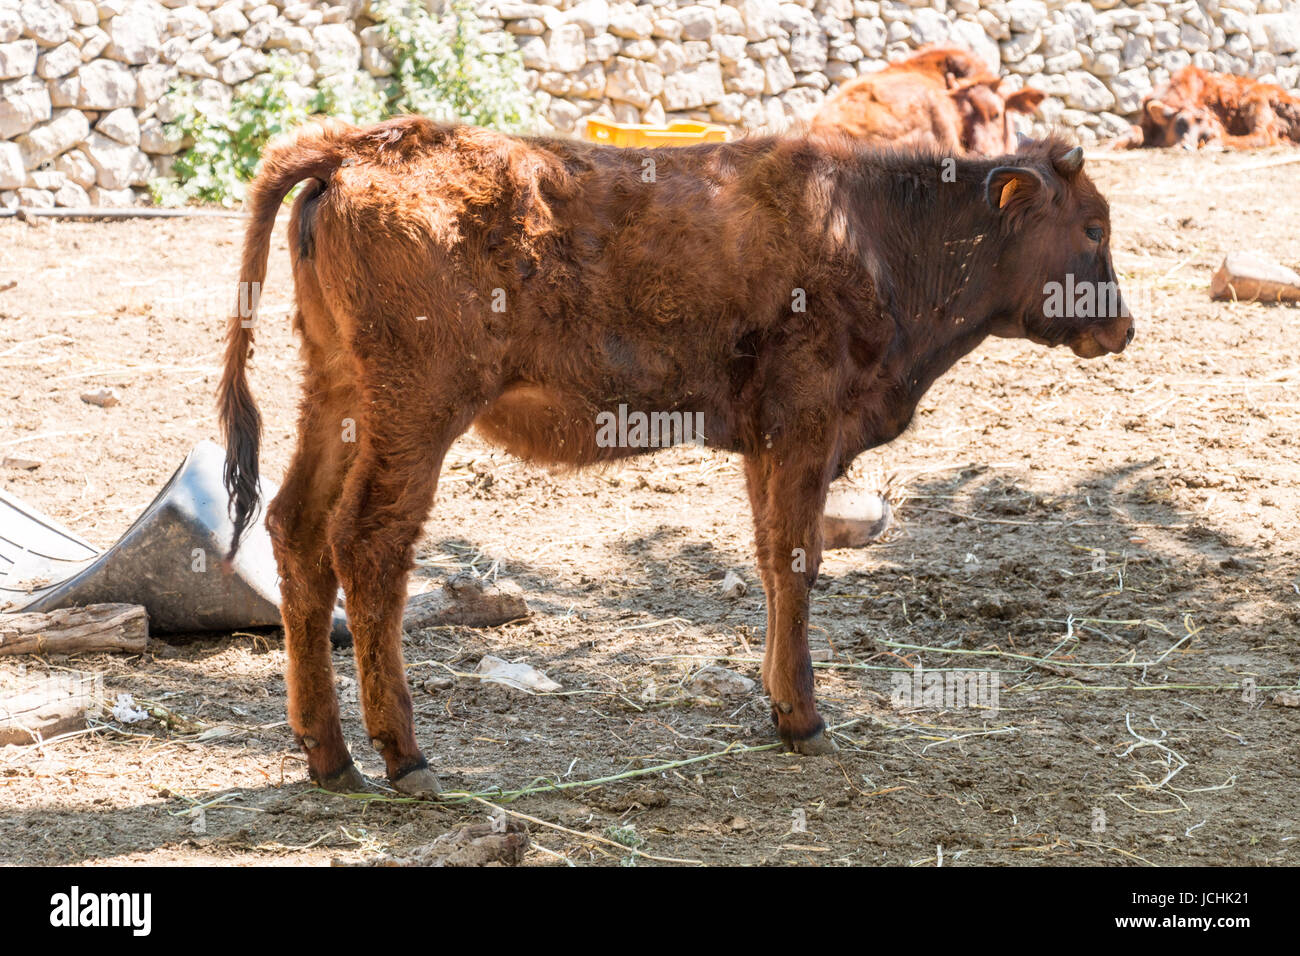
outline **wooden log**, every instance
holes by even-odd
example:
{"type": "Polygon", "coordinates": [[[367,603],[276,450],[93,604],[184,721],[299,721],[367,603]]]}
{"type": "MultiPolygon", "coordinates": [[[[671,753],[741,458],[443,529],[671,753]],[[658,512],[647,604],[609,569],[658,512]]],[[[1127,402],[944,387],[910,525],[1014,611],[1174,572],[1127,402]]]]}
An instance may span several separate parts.
{"type": "Polygon", "coordinates": [[[1300,275],[1293,271],[1260,255],[1250,253],[1232,252],[1227,255],[1211,282],[1211,298],[1217,300],[1280,302],[1285,301],[1300,301],[1300,275]]]}
{"type": "Polygon", "coordinates": [[[144,606],[125,604],[99,604],[42,613],[28,613],[0,614],[0,655],[29,654],[43,655],[106,652],[141,653],[146,649],[148,638],[148,617],[144,606]]]}
{"type": "Polygon", "coordinates": [[[101,680],[97,675],[65,675],[46,678],[9,696],[0,695],[0,745],[26,745],[86,727],[86,711],[99,709],[102,692],[101,680]]]}
{"type": "Polygon", "coordinates": [[[24,470],[33,470],[39,467],[42,463],[41,459],[19,456],[0,456],[0,468],[24,470]]]}
{"type": "Polygon", "coordinates": [[[417,595],[408,599],[403,618],[403,628],[412,629],[451,625],[474,627],[492,627],[530,617],[531,613],[518,586],[512,582],[502,581],[493,585],[487,585],[480,579],[468,574],[458,574],[449,579],[441,590],[417,595]]]}

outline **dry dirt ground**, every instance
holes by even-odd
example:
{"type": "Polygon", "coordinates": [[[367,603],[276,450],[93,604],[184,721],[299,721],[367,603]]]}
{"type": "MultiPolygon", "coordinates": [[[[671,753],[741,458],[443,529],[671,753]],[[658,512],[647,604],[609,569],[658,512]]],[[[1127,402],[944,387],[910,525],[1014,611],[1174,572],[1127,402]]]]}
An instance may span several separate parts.
{"type": "MultiPolygon", "coordinates": [[[[713,703],[691,700],[684,685],[700,666],[718,663],[757,679],[764,625],[742,477],[735,458],[686,447],[601,472],[556,477],[466,438],[456,447],[420,552],[416,591],[470,566],[520,583],[537,614],[533,621],[491,630],[444,628],[407,634],[405,650],[423,747],[445,787],[479,794],[539,788],[503,805],[532,819],[528,865],[654,863],[653,857],[731,864],[887,864],[945,864],[1300,864],[1300,712],[1273,699],[1299,682],[1300,386],[1296,307],[1210,303],[1205,288],[1227,249],[1253,247],[1300,266],[1300,165],[1274,163],[1284,152],[1202,156],[1146,152],[1089,161],[1113,205],[1115,258],[1140,321],[1136,341],[1123,356],[1089,362],[1019,341],[991,340],[931,390],[907,435],[860,460],[853,477],[864,485],[891,477],[900,523],[881,544],[829,553],[813,604],[820,701],[840,747],[834,758],[803,758],[761,748],[773,740],[760,693],[713,703]],[[891,678],[915,667],[998,670],[1000,706],[947,709],[893,698],[891,678]],[[537,666],[565,690],[537,697],[467,677],[485,652],[537,666]],[[724,598],[718,581],[732,568],[751,584],[744,597],[724,598]]],[[[0,748],[0,863],[326,864],[410,853],[463,822],[486,820],[486,805],[345,798],[312,790],[284,722],[284,648],[278,631],[154,643],[146,655],[0,662],[0,685],[67,668],[102,674],[108,697],[127,692],[174,715],[127,725],[102,716],[89,732],[42,746],[0,748]]],[[[3,487],[107,546],[129,525],[195,441],[217,437],[212,406],[224,311],[233,296],[241,223],[228,220],[29,224],[0,222],[0,317],[0,453],[40,458],[38,469],[0,472],[3,487]],[[115,386],[124,400],[108,410],[82,403],[81,391],[115,386]]],[[[291,291],[281,222],[266,294],[254,383],[267,419],[266,472],[278,479],[290,453],[298,366],[286,316],[291,291]]],[[[361,727],[350,651],[334,653],[347,735],[366,773],[382,771],[361,727]]]]}

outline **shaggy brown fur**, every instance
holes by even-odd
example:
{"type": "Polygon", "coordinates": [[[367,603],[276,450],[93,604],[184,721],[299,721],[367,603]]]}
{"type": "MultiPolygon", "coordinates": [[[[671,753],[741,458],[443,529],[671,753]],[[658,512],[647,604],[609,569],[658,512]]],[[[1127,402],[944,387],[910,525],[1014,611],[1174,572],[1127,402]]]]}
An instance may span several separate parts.
{"type": "Polygon", "coordinates": [[[1032,113],[1045,96],[1041,91],[1027,88],[1007,95],[998,92],[1002,79],[991,73],[971,52],[958,48],[931,47],[874,73],[858,76],[841,85],[814,116],[809,129],[814,135],[846,134],[864,142],[901,147],[929,147],[949,154],[995,156],[1014,152],[1017,144],[1011,112],[1032,113]]]}
{"type": "MultiPolygon", "coordinates": [[[[446,450],[471,425],[510,452],[534,461],[577,466],[643,452],[598,444],[596,416],[617,409],[702,413],[708,445],[742,453],[769,616],[762,676],[779,734],[788,746],[809,754],[830,747],[815,705],[807,637],[809,596],[821,559],[820,521],[827,486],[862,451],[898,436],[930,383],[989,334],[1023,336],[1089,357],[1124,349],[1133,327],[1120,302],[1112,313],[1077,319],[1044,314],[1045,282],[1114,282],[1108,249],[1109,208],[1082,170],[1082,152],[1056,140],[1033,145],[1010,166],[960,160],[956,182],[944,182],[937,154],[875,152],[844,141],[763,138],[677,149],[621,150],[568,141],[518,138],[406,116],[371,128],[313,128],[268,150],[252,198],[241,281],[261,284],[275,211],[295,182],[314,180],[295,203],[290,236],[306,377],[297,452],[267,518],[283,580],[290,720],[317,782],[341,788],[360,785],[340,729],[328,640],[331,607],[341,581],[354,638],[366,726],[397,788],[422,794],[436,787],[415,740],[400,645],[406,577],[446,450]]],[[[238,524],[245,526],[255,511],[259,422],[244,372],[254,328],[234,316],[219,399],[230,463],[228,486],[238,524]]]]}

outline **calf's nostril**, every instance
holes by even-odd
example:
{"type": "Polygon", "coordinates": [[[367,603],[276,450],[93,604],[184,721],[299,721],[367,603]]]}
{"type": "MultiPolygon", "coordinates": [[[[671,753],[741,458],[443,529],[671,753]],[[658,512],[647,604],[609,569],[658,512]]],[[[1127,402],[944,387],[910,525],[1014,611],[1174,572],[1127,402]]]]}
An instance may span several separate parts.
{"type": "Polygon", "coordinates": [[[1125,341],[1126,345],[1132,342],[1135,336],[1135,327],[1131,325],[1130,326],[1127,331],[1125,341]]]}

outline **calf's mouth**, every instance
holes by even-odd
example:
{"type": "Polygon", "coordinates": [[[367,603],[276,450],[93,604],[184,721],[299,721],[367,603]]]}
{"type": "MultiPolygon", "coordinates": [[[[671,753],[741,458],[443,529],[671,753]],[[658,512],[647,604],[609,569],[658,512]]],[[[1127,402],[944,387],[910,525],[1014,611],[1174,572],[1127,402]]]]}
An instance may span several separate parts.
{"type": "Polygon", "coordinates": [[[1123,351],[1132,340],[1135,332],[1134,324],[1131,318],[1125,317],[1106,326],[1095,326],[1085,330],[1067,342],[1076,355],[1083,358],[1095,358],[1111,353],[1117,354],[1123,351]]]}

